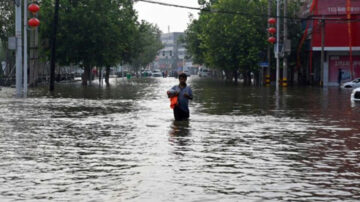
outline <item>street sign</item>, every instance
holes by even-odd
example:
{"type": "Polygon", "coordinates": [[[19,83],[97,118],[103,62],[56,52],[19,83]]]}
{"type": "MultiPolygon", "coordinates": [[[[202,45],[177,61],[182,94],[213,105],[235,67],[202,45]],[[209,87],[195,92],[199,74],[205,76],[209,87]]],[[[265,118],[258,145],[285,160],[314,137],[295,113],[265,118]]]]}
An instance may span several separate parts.
{"type": "Polygon", "coordinates": [[[269,65],[269,63],[267,62],[261,62],[260,61],[259,66],[265,68],[263,67],[268,67],[269,65]]]}
{"type": "Polygon", "coordinates": [[[285,45],[284,50],[285,48],[284,52],[286,53],[290,53],[291,51],[291,40],[287,39],[285,42],[285,45]]]}
{"type": "Polygon", "coordinates": [[[279,43],[279,52],[277,49],[277,44],[274,45],[274,50],[275,58],[279,57],[277,56],[283,57],[283,44],[281,43],[279,43]]]}
{"type": "Polygon", "coordinates": [[[6,66],[6,62],[4,61],[1,62],[2,68],[2,70],[5,71],[6,66]]]}
{"type": "Polygon", "coordinates": [[[14,37],[9,37],[8,40],[8,49],[11,50],[16,50],[16,38],[14,37]]]}

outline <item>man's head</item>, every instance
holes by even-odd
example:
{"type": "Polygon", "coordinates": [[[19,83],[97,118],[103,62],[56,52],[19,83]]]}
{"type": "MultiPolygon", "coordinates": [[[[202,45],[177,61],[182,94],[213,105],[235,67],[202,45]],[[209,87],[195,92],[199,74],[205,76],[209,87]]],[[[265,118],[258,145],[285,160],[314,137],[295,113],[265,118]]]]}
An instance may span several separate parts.
{"type": "Polygon", "coordinates": [[[178,77],[179,79],[180,84],[185,84],[187,79],[187,75],[184,73],[180,73],[178,77]]]}

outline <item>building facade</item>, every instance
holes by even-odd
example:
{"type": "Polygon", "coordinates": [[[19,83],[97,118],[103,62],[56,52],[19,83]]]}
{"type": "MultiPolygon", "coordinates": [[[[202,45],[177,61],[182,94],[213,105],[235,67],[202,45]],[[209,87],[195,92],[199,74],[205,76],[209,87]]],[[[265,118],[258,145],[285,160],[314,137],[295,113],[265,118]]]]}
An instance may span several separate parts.
{"type": "Polygon", "coordinates": [[[356,0],[307,0],[303,9],[302,17],[309,17],[304,27],[307,40],[305,44],[307,48],[309,59],[307,72],[316,83],[318,81],[325,86],[335,86],[358,77],[360,77],[360,1],[356,0]]]}
{"type": "Polygon", "coordinates": [[[184,36],[184,32],[172,32],[168,33],[165,33],[161,35],[161,40],[164,47],[164,48],[160,50],[158,54],[154,63],[154,68],[159,69],[163,72],[167,71],[168,72],[178,71],[182,71],[182,69],[187,62],[190,62],[185,59],[186,54],[186,50],[185,45],[182,41],[181,38],[185,37],[184,36]]]}

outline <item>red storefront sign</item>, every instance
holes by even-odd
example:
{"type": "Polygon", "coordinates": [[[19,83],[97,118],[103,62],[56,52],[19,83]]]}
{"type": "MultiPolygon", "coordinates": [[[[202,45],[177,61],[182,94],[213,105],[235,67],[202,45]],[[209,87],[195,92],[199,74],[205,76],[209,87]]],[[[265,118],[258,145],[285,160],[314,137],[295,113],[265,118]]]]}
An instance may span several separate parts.
{"type": "MultiPolygon", "coordinates": [[[[314,13],[315,17],[320,18],[325,17],[325,49],[337,50],[342,51],[347,50],[350,44],[349,31],[349,27],[351,30],[351,46],[357,49],[360,47],[360,0],[351,0],[350,12],[352,21],[350,27],[346,21],[347,17],[347,0],[317,0],[317,5],[315,5],[314,13]],[[333,19],[341,19],[338,21],[333,19]]],[[[312,45],[317,51],[321,46],[321,26],[318,20],[314,20],[313,24],[312,45]]]]}
{"type": "MultiPolygon", "coordinates": [[[[350,65],[349,56],[330,56],[329,59],[329,82],[338,82],[339,70],[340,68],[343,73],[342,76],[342,82],[350,80],[350,76],[351,74],[350,69],[350,65]]],[[[354,78],[352,79],[360,77],[360,56],[353,56],[353,60],[354,78]]]]}
{"type": "MultiPolygon", "coordinates": [[[[318,0],[317,10],[316,14],[319,15],[336,15],[334,16],[341,15],[345,15],[347,14],[346,9],[347,9],[346,0],[318,0]]],[[[360,1],[356,0],[351,0],[351,6],[350,10],[352,15],[359,14],[360,14],[360,1]]]]}

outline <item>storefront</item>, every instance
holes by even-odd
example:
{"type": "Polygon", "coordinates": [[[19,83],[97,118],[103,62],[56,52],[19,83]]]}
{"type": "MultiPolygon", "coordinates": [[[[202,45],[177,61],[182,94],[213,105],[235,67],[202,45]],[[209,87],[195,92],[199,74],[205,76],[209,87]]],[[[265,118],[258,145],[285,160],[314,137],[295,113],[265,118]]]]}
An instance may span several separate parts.
{"type": "Polygon", "coordinates": [[[350,80],[356,78],[360,77],[360,56],[353,56],[353,65],[352,63],[353,78],[351,78],[350,58],[349,55],[329,55],[328,75],[328,85],[338,85],[339,82],[345,82],[350,80]]]}
{"type": "Polygon", "coordinates": [[[360,77],[360,1],[355,0],[351,0],[349,5],[346,0],[314,0],[312,1],[307,1],[307,5],[305,8],[309,10],[303,17],[307,17],[312,16],[313,20],[311,24],[311,34],[309,37],[312,52],[314,57],[310,59],[314,68],[314,72],[317,74],[316,78],[320,78],[321,67],[320,63],[324,62],[323,83],[326,86],[339,85],[339,82],[345,82],[355,78],[360,77]],[[320,53],[323,47],[324,50],[325,60],[321,61],[320,53]]]}

